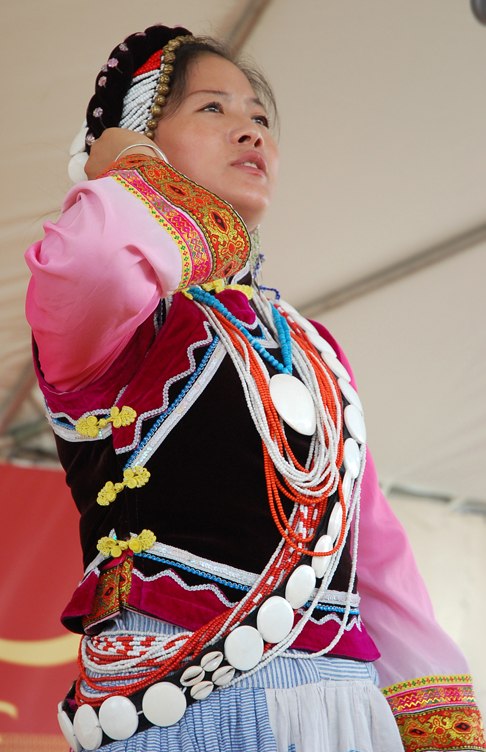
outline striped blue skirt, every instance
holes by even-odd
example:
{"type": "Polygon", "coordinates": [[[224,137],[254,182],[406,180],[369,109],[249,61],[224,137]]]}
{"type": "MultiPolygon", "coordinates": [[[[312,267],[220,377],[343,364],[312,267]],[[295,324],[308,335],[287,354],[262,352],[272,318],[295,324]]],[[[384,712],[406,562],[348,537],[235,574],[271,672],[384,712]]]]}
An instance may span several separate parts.
{"type": "MultiPolygon", "coordinates": [[[[291,658],[292,652],[288,652],[254,674],[239,681],[236,685],[213,692],[206,700],[190,705],[180,722],[168,728],[153,727],[126,740],[114,742],[99,748],[104,752],[404,752],[397,727],[387,702],[377,687],[378,677],[373,664],[327,656],[315,658],[291,658]]],[[[114,633],[144,630],[148,632],[175,630],[172,626],[125,611],[109,631],[114,633]]]]}

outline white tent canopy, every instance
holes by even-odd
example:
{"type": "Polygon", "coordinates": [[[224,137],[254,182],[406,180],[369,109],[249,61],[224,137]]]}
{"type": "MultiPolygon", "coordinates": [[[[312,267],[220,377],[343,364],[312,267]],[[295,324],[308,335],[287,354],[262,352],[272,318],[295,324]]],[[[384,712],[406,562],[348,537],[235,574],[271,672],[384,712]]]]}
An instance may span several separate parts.
{"type": "MultiPolygon", "coordinates": [[[[413,274],[354,298],[318,316],[342,344],[354,368],[367,416],[370,444],[382,481],[391,490],[415,489],[482,510],[486,502],[483,474],[486,439],[486,340],[483,331],[486,309],[485,199],[486,191],[486,29],[473,18],[468,0],[279,0],[263,3],[234,0],[154,0],[93,2],[21,0],[1,6],[2,99],[0,237],[3,251],[0,308],[0,400],[4,398],[4,456],[30,456],[18,449],[15,429],[35,420],[41,411],[35,396],[21,400],[29,390],[29,333],[22,310],[28,275],[22,256],[25,247],[41,236],[41,221],[56,217],[69,183],[66,171],[69,144],[80,127],[96,74],[112,48],[128,34],[159,21],[172,25],[179,23],[198,33],[222,34],[235,26],[243,10],[265,6],[244,46],[267,73],[276,91],[281,117],[281,180],[274,207],[262,230],[265,284],[278,287],[285,298],[301,309],[388,267],[408,259],[434,246],[445,249],[441,260],[413,274]],[[458,244],[455,255],[446,256],[452,239],[471,232],[469,241],[458,244]],[[18,388],[23,373],[27,388],[18,388]]],[[[465,553],[468,540],[464,525],[484,533],[484,517],[473,516],[447,526],[446,549],[456,550],[455,524],[461,527],[465,553]]],[[[467,638],[469,655],[481,676],[478,683],[486,701],[486,666],[478,645],[467,638]]],[[[423,523],[432,535],[438,514],[459,515],[434,504],[437,514],[426,512],[423,523]]],[[[396,508],[414,531],[414,510],[395,496],[396,508]]],[[[32,446],[50,453],[50,439],[45,432],[32,439],[32,446]]],[[[462,581],[481,564],[479,556],[464,563],[462,581]]],[[[432,590],[436,570],[429,573],[432,590]]]]}

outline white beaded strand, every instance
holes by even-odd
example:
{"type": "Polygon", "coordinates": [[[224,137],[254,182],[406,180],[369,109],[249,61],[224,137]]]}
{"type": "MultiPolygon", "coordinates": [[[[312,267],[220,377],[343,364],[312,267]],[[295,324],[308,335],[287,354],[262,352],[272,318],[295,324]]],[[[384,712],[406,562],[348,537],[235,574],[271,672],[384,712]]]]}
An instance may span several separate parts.
{"type": "Polygon", "coordinates": [[[355,524],[353,540],[352,564],[348,589],[346,596],[345,612],[344,613],[341,627],[336,636],[328,646],[322,650],[314,653],[302,653],[294,652],[287,657],[300,658],[319,657],[329,652],[339,641],[344,631],[351,607],[351,597],[356,575],[359,532],[360,504],[362,480],[366,462],[366,446],[362,445],[360,453],[361,463],[361,468],[360,473],[355,482],[352,498],[347,515],[346,532],[346,537],[354,514],[355,518],[354,522],[355,524]]]}
{"type": "MultiPolygon", "coordinates": [[[[136,671],[140,663],[150,658],[155,658],[162,661],[171,657],[181,648],[180,643],[167,650],[164,646],[169,642],[175,640],[179,643],[188,639],[192,636],[193,632],[186,632],[176,635],[161,635],[157,633],[148,634],[157,638],[157,643],[149,648],[142,656],[136,656],[130,659],[125,658],[107,665],[101,666],[87,656],[87,643],[91,641],[90,649],[101,655],[105,655],[104,651],[96,647],[89,636],[84,637],[81,644],[81,649],[84,665],[87,669],[99,674],[101,669],[107,674],[117,674],[124,670],[128,673],[136,671]]],[[[270,569],[281,554],[285,541],[283,537],[263,571],[257,579],[250,590],[232,611],[228,618],[213,639],[207,643],[206,648],[218,642],[224,634],[229,625],[248,602],[254,597],[255,593],[267,576],[270,569]]],[[[289,521],[291,525],[298,510],[298,505],[294,505],[294,509],[289,521]]],[[[129,633],[135,635],[148,636],[144,632],[129,633]]],[[[107,694],[100,691],[98,696],[103,697],[107,694]]],[[[278,587],[279,582],[275,582],[273,586],[278,587]]],[[[108,634],[105,639],[110,640],[108,634]]]]}
{"type": "MultiPolygon", "coordinates": [[[[202,304],[196,303],[204,312],[219,336],[238,373],[250,414],[276,468],[292,489],[308,497],[321,496],[326,489],[331,493],[336,490],[339,480],[339,470],[336,465],[343,420],[341,402],[332,377],[317,355],[307,354],[296,341],[292,341],[292,363],[312,396],[318,420],[316,431],[311,440],[304,472],[297,469],[287,457],[281,455],[276,441],[272,439],[260,394],[251,371],[249,352],[251,346],[244,336],[239,337],[243,347],[243,356],[236,348],[232,340],[212,309],[202,304]],[[329,383],[336,404],[336,422],[332,419],[329,409],[323,403],[315,371],[316,367],[320,369],[329,383]],[[312,486],[325,484],[325,489],[314,492],[312,486]]],[[[356,572],[361,482],[364,470],[366,449],[363,444],[360,453],[360,472],[348,501],[343,545],[330,557],[331,561],[308,609],[284,640],[267,650],[265,658],[250,671],[245,671],[228,683],[230,686],[260,670],[291,646],[310,618],[316,605],[322,598],[330,583],[339,563],[342,549],[348,536],[353,515],[355,519],[355,530],[351,570],[344,614],[337,634],[327,647],[316,653],[291,653],[287,655],[294,658],[324,655],[338,643],[345,631],[351,607],[352,593],[356,572]]],[[[87,656],[86,643],[89,638],[84,637],[81,650],[86,668],[96,673],[118,674],[122,671],[135,673],[139,664],[150,658],[165,660],[176,654],[182,645],[193,633],[185,632],[178,635],[158,635],[154,644],[142,654],[135,635],[131,633],[133,644],[130,650],[133,656],[102,667],[87,656]],[[166,649],[167,642],[177,642],[170,648],[166,649]]],[[[282,538],[267,565],[249,591],[232,611],[223,625],[206,647],[216,643],[223,637],[230,624],[234,624],[240,612],[249,604],[253,610],[259,599],[255,594],[267,577],[270,568],[280,559],[280,565],[286,540],[282,538]]],[[[315,518],[308,506],[295,504],[288,524],[292,525],[297,517],[297,530],[305,534],[315,518]]],[[[261,304],[256,294],[256,307],[270,330],[274,330],[271,304],[261,304]]],[[[91,643],[92,655],[106,656],[106,650],[91,643]]],[[[276,588],[289,572],[284,568],[276,582],[271,584],[276,588]]],[[[268,375],[264,362],[257,353],[257,360],[262,371],[268,375]]],[[[108,652],[116,652],[116,648],[108,648],[108,652]]],[[[106,636],[107,642],[114,640],[106,636]]]]}
{"type": "MultiPolygon", "coordinates": [[[[119,661],[109,664],[102,664],[103,672],[109,675],[112,674],[116,675],[123,670],[127,671],[137,668],[140,663],[145,661],[150,658],[165,660],[171,657],[177,653],[181,646],[177,644],[166,650],[165,645],[170,642],[177,642],[186,641],[192,636],[192,632],[183,632],[176,635],[163,635],[156,633],[151,633],[155,638],[155,643],[141,655],[130,658],[124,658],[119,661]]],[[[87,644],[91,643],[89,646],[92,652],[101,656],[105,656],[107,652],[97,645],[96,642],[100,642],[100,638],[94,638],[97,640],[93,645],[93,639],[86,635],[82,641],[81,649],[85,668],[95,672],[100,672],[100,664],[90,658],[87,653],[87,644]]],[[[147,637],[147,633],[137,632],[130,632],[130,636],[139,634],[143,636],[147,637]]],[[[107,636],[103,639],[107,642],[113,641],[113,637],[107,636]]]]}
{"type": "Polygon", "coordinates": [[[160,68],[140,75],[133,79],[132,83],[123,101],[123,106],[122,115],[119,123],[119,127],[142,133],[145,131],[147,119],[149,119],[151,114],[151,108],[154,98],[159,78],[163,71],[164,65],[163,62],[160,68]]]}
{"type": "Polygon", "coordinates": [[[250,345],[242,334],[241,340],[245,353],[244,360],[236,349],[225,329],[221,326],[215,313],[207,306],[198,303],[215,328],[234,364],[241,381],[250,414],[276,468],[280,472],[296,491],[310,497],[319,497],[330,488],[330,493],[338,487],[338,473],[336,462],[342,421],[340,403],[332,380],[322,363],[316,359],[316,366],[321,368],[331,386],[336,403],[338,418],[336,427],[332,422],[328,409],[324,407],[314,370],[299,346],[294,342],[292,347],[293,361],[304,383],[312,394],[318,418],[317,427],[316,451],[314,455],[314,466],[310,472],[300,471],[281,455],[277,442],[271,438],[270,432],[263,405],[256,383],[251,373],[248,352],[250,345]],[[328,475],[324,489],[313,491],[309,487],[323,484],[328,475]],[[324,431],[325,425],[328,433],[329,448],[326,447],[324,431]]]}
{"type": "MultiPolygon", "coordinates": [[[[351,607],[351,598],[356,575],[359,528],[360,494],[362,477],[364,469],[366,449],[363,445],[361,455],[363,468],[356,482],[352,501],[347,509],[345,535],[343,541],[343,545],[349,533],[350,526],[354,514],[355,524],[352,558],[352,564],[346,599],[345,608],[340,627],[336,635],[327,647],[315,653],[305,653],[293,651],[285,656],[296,659],[322,656],[330,651],[340,640],[345,630],[351,607]]],[[[301,632],[309,620],[317,603],[321,600],[331,581],[339,562],[341,551],[337,551],[331,558],[331,564],[326,572],[310,606],[294,628],[285,639],[273,647],[266,651],[264,660],[249,671],[234,678],[227,686],[231,686],[259,671],[277,657],[281,655],[290,647],[301,632]]]]}
{"type": "MultiPolygon", "coordinates": [[[[254,597],[257,590],[266,579],[270,569],[282,552],[285,542],[282,537],[277,548],[261,574],[255,582],[252,588],[243,598],[234,609],[213,639],[207,643],[206,647],[215,644],[224,634],[230,624],[247,603],[254,597]]],[[[289,521],[291,525],[298,511],[298,505],[295,506],[289,521]]],[[[273,584],[276,589],[281,581],[280,579],[273,584]]]]}

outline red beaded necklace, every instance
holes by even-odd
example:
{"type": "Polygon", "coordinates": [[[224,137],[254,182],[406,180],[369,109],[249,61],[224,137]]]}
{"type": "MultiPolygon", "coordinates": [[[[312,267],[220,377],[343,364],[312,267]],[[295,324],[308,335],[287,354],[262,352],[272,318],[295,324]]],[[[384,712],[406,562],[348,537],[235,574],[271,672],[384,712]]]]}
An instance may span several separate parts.
{"type": "MultiPolygon", "coordinates": [[[[264,578],[260,578],[241,604],[236,605],[213,619],[190,636],[175,636],[163,645],[166,650],[176,647],[179,641],[184,642],[172,657],[165,659],[148,657],[137,662],[137,671],[95,678],[88,676],[83,661],[81,644],[78,661],[80,675],[76,684],[76,703],[98,706],[108,697],[116,695],[130,695],[164,678],[197,655],[217,637],[223,637],[243,621],[253,609],[275,590],[297,563],[302,555],[317,556],[331,556],[340,548],[344,540],[346,511],[340,477],[338,481],[338,492],[343,514],[343,524],[334,548],[328,552],[315,552],[308,547],[326,510],[331,487],[324,491],[325,480],[309,490],[322,491],[322,495],[307,496],[293,489],[285,478],[281,483],[267,448],[262,440],[265,474],[270,510],[275,523],[284,541],[280,554],[269,568],[264,578]],[[279,494],[284,495],[297,505],[292,524],[285,514],[279,494]],[[81,682],[104,695],[91,698],[81,691],[81,682]],[[308,510],[313,510],[312,521],[314,527],[307,527],[308,510]],[[119,682],[129,682],[123,687],[119,682]],[[297,532],[304,529],[305,533],[297,532]]],[[[251,374],[258,388],[272,438],[277,444],[280,452],[301,472],[306,472],[292,452],[277,412],[271,398],[267,380],[255,352],[236,327],[222,315],[214,311],[220,326],[224,329],[237,352],[249,361],[251,374]]],[[[291,337],[300,347],[313,365],[322,401],[329,411],[335,425],[338,417],[335,395],[338,391],[335,377],[318,355],[302,329],[290,319],[291,337]],[[334,393],[329,381],[335,385],[334,393]]],[[[94,649],[86,640],[85,647],[90,660],[103,667],[127,657],[132,645],[132,636],[122,636],[116,639],[116,653],[106,652],[108,644],[100,651],[94,649]]],[[[336,466],[340,469],[343,459],[343,438],[340,434],[336,466]]],[[[144,646],[140,645],[140,657],[147,653],[157,638],[147,638],[144,646]]]]}

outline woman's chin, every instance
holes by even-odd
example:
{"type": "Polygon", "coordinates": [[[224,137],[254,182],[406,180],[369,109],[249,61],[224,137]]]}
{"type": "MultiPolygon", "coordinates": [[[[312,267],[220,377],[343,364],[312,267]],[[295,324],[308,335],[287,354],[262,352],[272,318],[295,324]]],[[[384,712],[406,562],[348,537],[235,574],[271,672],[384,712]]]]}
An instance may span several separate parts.
{"type": "Polygon", "coordinates": [[[226,199],[238,213],[244,221],[247,228],[250,232],[256,228],[262,221],[267,213],[268,209],[270,205],[270,201],[266,198],[252,196],[250,197],[246,196],[243,198],[226,199]]]}

